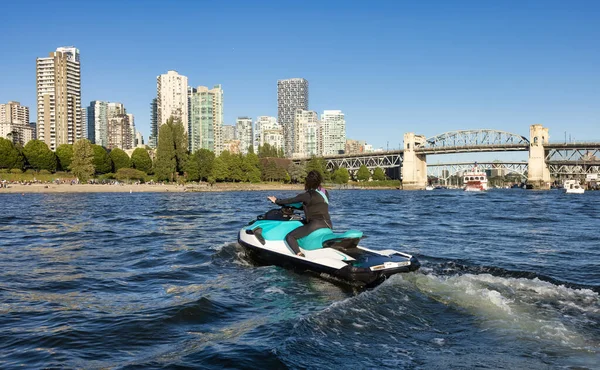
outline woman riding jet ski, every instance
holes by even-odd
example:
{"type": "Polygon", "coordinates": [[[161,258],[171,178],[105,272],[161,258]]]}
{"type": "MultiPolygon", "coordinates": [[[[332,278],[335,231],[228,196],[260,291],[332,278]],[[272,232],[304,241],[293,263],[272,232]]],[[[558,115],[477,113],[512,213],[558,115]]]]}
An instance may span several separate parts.
{"type": "Polygon", "coordinates": [[[418,260],[413,256],[393,250],[377,251],[358,246],[363,233],[352,229],[344,233],[334,233],[331,229],[332,224],[328,213],[329,193],[320,187],[322,178],[319,172],[311,171],[307,176],[305,183],[305,192],[289,199],[278,199],[272,196],[267,198],[283,208],[275,209],[262,215],[241,230],[238,237],[239,243],[247,250],[250,257],[261,263],[272,264],[299,270],[306,270],[321,273],[359,285],[373,286],[381,282],[393,274],[414,271],[420,267],[418,260]],[[306,220],[294,213],[294,209],[304,209],[306,220]]]}

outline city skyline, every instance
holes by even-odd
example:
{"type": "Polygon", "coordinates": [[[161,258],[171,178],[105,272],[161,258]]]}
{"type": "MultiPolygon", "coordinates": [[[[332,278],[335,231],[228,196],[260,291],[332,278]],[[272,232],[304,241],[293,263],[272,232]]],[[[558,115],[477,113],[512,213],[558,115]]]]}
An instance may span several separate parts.
{"type": "MultiPolygon", "coordinates": [[[[596,70],[600,62],[599,50],[590,47],[600,34],[593,20],[600,7],[594,2],[579,2],[576,7],[558,2],[484,4],[465,2],[458,5],[438,2],[428,5],[379,3],[371,7],[333,2],[323,5],[308,2],[303,8],[283,5],[269,9],[264,5],[253,8],[239,2],[234,12],[216,4],[207,5],[207,10],[223,23],[224,33],[207,43],[203,52],[193,52],[184,38],[162,56],[161,50],[186,31],[167,29],[172,18],[166,17],[155,32],[147,25],[164,15],[152,6],[142,9],[132,3],[124,3],[122,14],[110,14],[119,20],[129,13],[136,14],[126,28],[117,24],[112,30],[93,20],[103,16],[111,7],[89,14],[58,4],[51,7],[57,19],[47,20],[43,17],[51,5],[41,3],[29,11],[27,20],[8,19],[0,28],[6,34],[18,33],[19,37],[9,38],[5,47],[11,50],[11,58],[0,61],[4,82],[0,91],[0,101],[18,101],[31,109],[31,120],[36,120],[34,60],[61,45],[75,45],[82,52],[82,107],[93,100],[122,101],[136,117],[136,126],[147,139],[150,134],[150,102],[156,93],[156,75],[173,69],[202,85],[222,84],[227,93],[224,124],[232,125],[239,116],[277,116],[276,81],[301,76],[310,82],[311,110],[341,109],[347,117],[347,137],[365,141],[375,147],[399,147],[403,133],[409,131],[430,137],[450,130],[490,128],[526,135],[529,124],[540,123],[551,128],[552,140],[562,140],[564,135],[576,139],[600,139],[600,79],[596,70]],[[282,28],[281,34],[259,28],[230,27],[242,17],[242,13],[273,25],[269,29],[282,28]],[[75,13],[80,29],[76,33],[55,26],[75,13]],[[290,25],[312,16],[311,24],[322,24],[316,31],[290,25]],[[276,17],[290,8],[294,11],[284,20],[276,17]],[[120,43],[112,44],[100,41],[114,39],[118,36],[120,43]],[[34,32],[42,27],[52,32],[34,32]],[[363,25],[354,31],[352,24],[363,25]]],[[[179,23],[192,16],[199,5],[187,4],[189,11],[179,23]]],[[[9,10],[25,10],[21,4],[7,4],[9,10]]]]}

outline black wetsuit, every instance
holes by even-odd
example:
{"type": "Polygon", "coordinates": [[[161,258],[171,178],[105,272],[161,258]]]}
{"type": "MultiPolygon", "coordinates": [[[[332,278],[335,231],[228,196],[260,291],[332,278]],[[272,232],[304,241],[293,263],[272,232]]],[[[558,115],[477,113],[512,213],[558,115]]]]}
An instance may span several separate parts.
{"type": "MultiPolygon", "coordinates": [[[[285,205],[302,202],[307,222],[306,224],[294,230],[287,234],[285,239],[288,244],[295,254],[300,253],[299,245],[297,240],[308,235],[314,231],[323,228],[332,228],[332,225],[329,213],[328,204],[320,193],[314,190],[309,190],[292,198],[284,199],[277,199],[276,204],[281,205],[285,205]]],[[[326,194],[327,200],[329,200],[329,193],[324,189],[320,190],[326,194]]]]}

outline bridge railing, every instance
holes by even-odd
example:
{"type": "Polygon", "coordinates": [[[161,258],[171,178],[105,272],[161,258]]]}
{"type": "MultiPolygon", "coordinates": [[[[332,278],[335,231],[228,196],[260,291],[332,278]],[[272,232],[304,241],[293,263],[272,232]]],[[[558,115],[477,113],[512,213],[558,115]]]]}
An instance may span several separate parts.
{"type": "Polygon", "coordinates": [[[567,145],[571,146],[576,145],[582,145],[595,144],[600,145],[600,139],[598,140],[580,140],[574,141],[554,140],[549,140],[548,143],[550,145],[567,145]]]}

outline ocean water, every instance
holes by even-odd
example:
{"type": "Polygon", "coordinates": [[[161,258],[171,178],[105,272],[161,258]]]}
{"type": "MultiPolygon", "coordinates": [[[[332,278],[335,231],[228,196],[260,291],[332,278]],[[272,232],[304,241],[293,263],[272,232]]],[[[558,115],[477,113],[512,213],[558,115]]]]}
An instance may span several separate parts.
{"type": "Polygon", "coordinates": [[[360,229],[368,236],[360,244],[375,249],[393,248],[416,255],[423,265],[419,272],[394,276],[372,290],[360,291],[311,276],[272,266],[258,266],[249,261],[236,241],[239,228],[271,207],[265,198],[270,192],[186,193],[168,194],[0,194],[0,368],[177,369],[265,368],[516,369],[600,369],[600,191],[571,196],[558,191],[541,192],[510,189],[479,194],[448,190],[424,191],[332,191],[331,212],[335,230],[360,229]]]}

